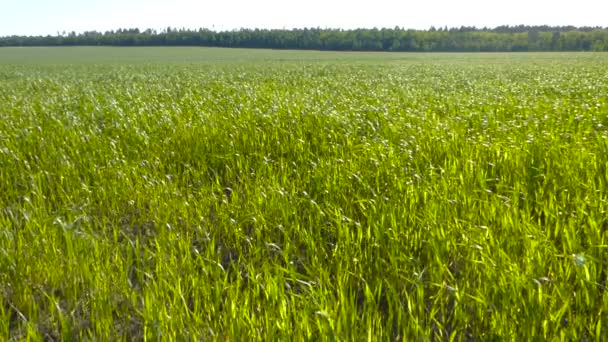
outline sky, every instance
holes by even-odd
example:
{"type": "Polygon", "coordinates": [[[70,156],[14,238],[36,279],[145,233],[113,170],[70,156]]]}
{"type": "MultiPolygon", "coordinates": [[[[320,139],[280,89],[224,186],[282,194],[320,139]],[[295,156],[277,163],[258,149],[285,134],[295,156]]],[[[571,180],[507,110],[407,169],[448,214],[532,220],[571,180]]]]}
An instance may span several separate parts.
{"type": "Polygon", "coordinates": [[[415,1],[401,0],[238,0],[25,0],[0,0],[0,36],[19,35],[56,35],[61,32],[107,31],[122,28],[154,29],[159,30],[168,27],[176,28],[228,30],[243,28],[297,28],[312,27],[353,29],[351,28],[396,27],[419,29],[466,26],[493,27],[504,25],[545,25],[608,26],[608,0],[579,0],[575,1],[553,0],[422,0],[415,1]]]}

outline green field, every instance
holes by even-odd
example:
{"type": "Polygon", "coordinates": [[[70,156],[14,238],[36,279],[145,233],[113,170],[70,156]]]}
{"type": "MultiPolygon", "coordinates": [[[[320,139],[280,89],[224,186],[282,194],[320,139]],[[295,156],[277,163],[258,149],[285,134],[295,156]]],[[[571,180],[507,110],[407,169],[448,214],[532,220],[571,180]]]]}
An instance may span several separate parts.
{"type": "Polygon", "coordinates": [[[405,340],[515,340],[608,341],[608,237],[608,54],[439,54],[349,53],[181,48],[0,48],[0,340],[405,340]]]}

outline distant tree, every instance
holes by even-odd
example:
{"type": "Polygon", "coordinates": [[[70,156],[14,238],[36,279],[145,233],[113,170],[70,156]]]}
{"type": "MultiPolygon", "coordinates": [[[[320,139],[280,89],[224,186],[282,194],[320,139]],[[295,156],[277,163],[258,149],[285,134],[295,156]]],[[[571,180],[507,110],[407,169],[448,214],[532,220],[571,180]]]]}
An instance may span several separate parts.
{"type": "Polygon", "coordinates": [[[532,29],[528,31],[528,50],[531,51],[535,51],[539,50],[538,44],[539,38],[539,33],[536,29],[532,29]]]}
{"type": "Polygon", "coordinates": [[[556,51],[560,50],[561,46],[560,45],[560,39],[561,35],[560,31],[554,31],[552,34],[551,42],[550,44],[550,48],[552,51],[556,51]]]}
{"type": "Polygon", "coordinates": [[[427,30],[410,30],[398,27],[378,29],[360,29],[352,30],[309,28],[289,30],[273,30],[245,29],[219,32],[207,29],[190,30],[168,27],[159,32],[149,29],[142,31],[137,28],[111,30],[103,33],[95,31],[59,33],[55,36],[17,37],[0,37],[0,46],[108,45],[119,46],[207,46],[288,49],[352,50],[371,51],[544,51],[608,51],[608,28],[589,27],[579,28],[568,26],[553,27],[549,26],[519,26],[500,26],[493,29],[462,26],[458,28],[432,27],[427,30]]]}

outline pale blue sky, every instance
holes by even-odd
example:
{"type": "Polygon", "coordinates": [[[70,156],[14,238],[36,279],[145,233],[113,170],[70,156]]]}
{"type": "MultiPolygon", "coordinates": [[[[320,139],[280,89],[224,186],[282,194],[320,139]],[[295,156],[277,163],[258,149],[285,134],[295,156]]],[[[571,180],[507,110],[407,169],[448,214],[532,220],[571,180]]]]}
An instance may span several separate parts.
{"type": "Polygon", "coordinates": [[[399,27],[425,29],[431,27],[488,26],[528,24],[591,26],[608,26],[608,0],[580,0],[576,1],[552,0],[420,0],[416,1],[398,0],[282,0],[202,0],[53,0],[0,0],[0,36],[13,35],[53,35],[62,31],[74,31],[79,32],[91,30],[103,31],[120,28],[161,29],[168,26],[180,28],[212,28],[222,30],[229,30],[242,27],[257,28],[327,27],[338,28],[381,27],[399,27]]]}

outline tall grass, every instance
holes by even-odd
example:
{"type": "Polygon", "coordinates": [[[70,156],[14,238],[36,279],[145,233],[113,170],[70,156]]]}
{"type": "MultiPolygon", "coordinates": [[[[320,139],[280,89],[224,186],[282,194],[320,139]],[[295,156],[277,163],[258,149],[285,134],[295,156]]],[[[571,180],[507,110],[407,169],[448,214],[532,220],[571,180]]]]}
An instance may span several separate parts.
{"type": "Polygon", "coordinates": [[[137,62],[109,63],[0,64],[0,339],[67,340],[81,339],[360,340],[606,340],[608,297],[605,290],[607,265],[608,63],[607,55],[444,55],[382,59],[331,58],[281,61],[280,57],[250,61],[241,55],[232,62],[156,63],[137,62]]]}

